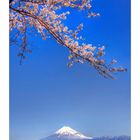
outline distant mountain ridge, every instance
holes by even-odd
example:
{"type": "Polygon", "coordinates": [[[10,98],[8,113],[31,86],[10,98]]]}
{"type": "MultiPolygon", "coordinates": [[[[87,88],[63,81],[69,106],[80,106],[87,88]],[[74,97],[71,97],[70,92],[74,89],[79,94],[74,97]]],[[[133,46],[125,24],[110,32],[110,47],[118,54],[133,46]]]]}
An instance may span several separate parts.
{"type": "Polygon", "coordinates": [[[105,136],[101,137],[97,137],[92,139],[95,140],[131,140],[131,137],[129,136],[116,136],[112,137],[108,136],[105,136]]]}
{"type": "Polygon", "coordinates": [[[65,126],[63,127],[55,132],[55,133],[45,138],[41,139],[42,140],[131,140],[131,137],[129,136],[120,136],[116,137],[118,136],[112,137],[107,137],[109,136],[103,137],[98,137],[94,138],[86,136],[83,134],[67,126],[65,126]]]}

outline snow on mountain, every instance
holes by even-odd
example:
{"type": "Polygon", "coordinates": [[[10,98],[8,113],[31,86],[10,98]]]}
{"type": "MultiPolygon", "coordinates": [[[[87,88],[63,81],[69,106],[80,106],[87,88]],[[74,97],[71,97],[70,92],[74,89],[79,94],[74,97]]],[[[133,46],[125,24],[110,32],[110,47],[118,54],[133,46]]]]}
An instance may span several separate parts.
{"type": "Polygon", "coordinates": [[[76,138],[83,139],[92,139],[92,137],[88,137],[83,135],[82,133],[78,132],[75,130],[67,126],[65,126],[63,127],[54,133],[60,136],[72,136],[76,138]]]}
{"type": "Polygon", "coordinates": [[[43,139],[41,140],[89,140],[94,139],[92,137],[88,137],[77,131],[67,126],[65,126],[55,132],[54,134],[43,139]]]}
{"type": "Polygon", "coordinates": [[[91,138],[93,137],[88,137],[77,131],[67,126],[65,126],[63,127],[55,132],[55,133],[45,138],[41,139],[42,140],[131,140],[131,137],[129,136],[119,136],[111,137],[107,136],[101,137],[91,138]]]}

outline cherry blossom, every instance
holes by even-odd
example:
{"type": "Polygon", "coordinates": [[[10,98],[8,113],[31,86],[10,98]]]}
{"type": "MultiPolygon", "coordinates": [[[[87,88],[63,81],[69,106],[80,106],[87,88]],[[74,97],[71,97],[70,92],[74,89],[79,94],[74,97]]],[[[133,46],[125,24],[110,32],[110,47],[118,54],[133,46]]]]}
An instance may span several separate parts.
{"type": "Polygon", "coordinates": [[[10,43],[15,45],[18,44],[19,50],[18,57],[19,55],[21,59],[20,62],[22,62],[22,60],[26,58],[26,54],[32,52],[29,43],[27,43],[28,39],[29,31],[30,35],[34,36],[36,31],[41,35],[42,39],[46,40],[47,38],[52,37],[62,46],[68,48],[69,52],[70,52],[69,59],[68,67],[70,67],[76,62],[83,63],[87,62],[97,70],[99,74],[106,78],[114,78],[112,74],[114,72],[119,72],[126,71],[126,69],[121,67],[117,68],[112,67],[116,62],[116,60],[111,60],[110,64],[106,64],[106,61],[102,58],[105,54],[105,47],[103,46],[97,47],[91,44],[88,44],[84,43],[83,38],[80,34],[80,32],[84,27],[83,23],[79,24],[75,30],[68,29],[70,28],[62,23],[64,19],[65,21],[70,13],[69,11],[64,12],[60,12],[62,8],[67,7],[68,7],[79,10],[80,11],[84,11],[88,18],[100,16],[100,14],[99,13],[95,13],[91,11],[92,6],[91,4],[91,0],[10,0],[9,4],[10,8],[9,19],[9,28],[11,33],[11,35],[13,31],[15,37],[14,40],[10,38],[10,43]],[[83,43],[79,43],[82,41],[83,43]]]}

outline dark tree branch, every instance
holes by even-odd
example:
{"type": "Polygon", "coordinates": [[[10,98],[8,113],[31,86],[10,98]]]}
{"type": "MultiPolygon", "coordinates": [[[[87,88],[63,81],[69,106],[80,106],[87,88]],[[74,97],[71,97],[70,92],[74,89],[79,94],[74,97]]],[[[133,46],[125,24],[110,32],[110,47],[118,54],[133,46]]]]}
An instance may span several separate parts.
{"type": "Polygon", "coordinates": [[[91,59],[87,57],[83,57],[83,56],[76,52],[74,52],[74,50],[68,45],[66,45],[60,37],[59,35],[58,35],[50,29],[50,25],[42,20],[42,19],[37,16],[32,14],[28,12],[23,10],[19,10],[12,7],[9,8],[14,11],[19,13],[20,14],[24,16],[28,16],[32,18],[37,20],[43,27],[45,27],[48,32],[58,41],[61,45],[66,47],[73,53],[78,57],[79,57],[85,60],[91,64],[92,65],[93,65],[96,70],[102,75],[107,78],[108,77],[112,79],[114,79],[114,78],[110,73],[106,65],[102,65],[98,64],[94,61],[95,62],[91,61],[91,59]]]}

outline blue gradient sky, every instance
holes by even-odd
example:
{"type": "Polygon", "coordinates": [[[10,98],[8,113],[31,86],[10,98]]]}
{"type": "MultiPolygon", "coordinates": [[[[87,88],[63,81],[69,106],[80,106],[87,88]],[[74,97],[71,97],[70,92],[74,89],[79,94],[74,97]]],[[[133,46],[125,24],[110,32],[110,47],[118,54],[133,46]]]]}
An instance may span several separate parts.
{"type": "Polygon", "coordinates": [[[116,1],[110,0],[96,0],[93,4],[94,11],[100,12],[101,16],[99,17],[86,20],[86,17],[81,13],[77,12],[74,10],[70,10],[71,14],[65,22],[72,29],[82,22],[84,23],[84,31],[82,31],[83,36],[86,37],[86,43],[92,43],[95,45],[101,44],[106,46],[106,54],[105,59],[108,61],[113,58],[117,59],[120,66],[128,67],[128,72],[124,73],[116,74],[117,80],[111,80],[100,77],[94,69],[88,65],[75,64],[71,69],[67,68],[68,56],[68,50],[59,45],[52,39],[43,42],[40,38],[35,38],[37,47],[34,49],[32,54],[28,56],[28,60],[21,66],[19,65],[19,61],[17,57],[17,49],[11,46],[10,57],[11,66],[10,73],[11,74],[10,81],[10,114],[11,112],[10,121],[10,130],[11,140],[37,140],[52,133],[65,124],[90,136],[117,135],[130,135],[130,0],[120,0],[116,1]],[[72,23],[68,21],[73,21],[72,23]]]}

